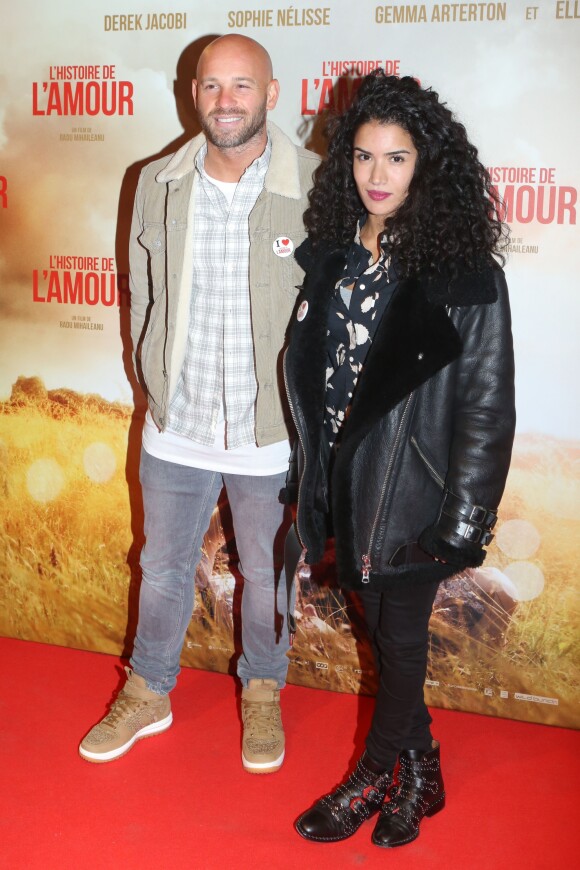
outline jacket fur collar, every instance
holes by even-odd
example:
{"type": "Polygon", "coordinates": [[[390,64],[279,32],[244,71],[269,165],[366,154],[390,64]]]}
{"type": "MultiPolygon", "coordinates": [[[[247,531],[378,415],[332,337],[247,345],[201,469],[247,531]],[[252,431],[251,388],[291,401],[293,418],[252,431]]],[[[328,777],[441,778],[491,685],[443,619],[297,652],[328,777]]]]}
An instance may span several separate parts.
{"type": "MultiPolygon", "coordinates": [[[[400,281],[377,330],[360,379],[341,443],[341,460],[347,460],[370,428],[420,386],[462,354],[462,341],[445,307],[492,303],[497,297],[493,266],[487,266],[483,271],[475,273],[460,272],[454,281],[443,273],[434,276],[406,278],[400,281]]],[[[304,407],[306,420],[314,421],[324,399],[325,382],[327,314],[332,290],[344,266],[346,251],[323,245],[314,251],[307,240],[297,249],[296,259],[307,275],[305,293],[309,305],[307,315],[293,334],[290,370],[304,407]]],[[[318,443],[319,433],[313,422],[309,434],[314,443],[318,443]]]]}
{"type": "MultiPolygon", "coordinates": [[[[287,198],[299,200],[302,195],[299,172],[298,155],[301,151],[291,141],[276,125],[269,121],[267,127],[272,143],[272,153],[270,163],[265,177],[264,186],[267,191],[287,198]]],[[[168,182],[178,180],[194,170],[196,154],[206,141],[205,135],[201,133],[177,150],[171,158],[167,165],[156,176],[157,181],[164,184],[168,182]]]]}

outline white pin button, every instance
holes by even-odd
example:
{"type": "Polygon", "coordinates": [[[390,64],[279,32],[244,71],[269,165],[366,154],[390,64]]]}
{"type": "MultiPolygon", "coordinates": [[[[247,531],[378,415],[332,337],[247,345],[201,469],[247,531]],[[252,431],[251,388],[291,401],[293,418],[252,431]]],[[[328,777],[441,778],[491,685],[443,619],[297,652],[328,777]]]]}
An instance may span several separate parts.
{"type": "Polygon", "coordinates": [[[294,243],[288,236],[280,236],[275,239],[273,243],[273,250],[276,256],[284,258],[290,256],[294,250],[294,243]]]}
{"type": "Polygon", "coordinates": [[[303,301],[300,305],[297,311],[297,319],[300,323],[305,318],[308,312],[308,301],[303,301]]]}

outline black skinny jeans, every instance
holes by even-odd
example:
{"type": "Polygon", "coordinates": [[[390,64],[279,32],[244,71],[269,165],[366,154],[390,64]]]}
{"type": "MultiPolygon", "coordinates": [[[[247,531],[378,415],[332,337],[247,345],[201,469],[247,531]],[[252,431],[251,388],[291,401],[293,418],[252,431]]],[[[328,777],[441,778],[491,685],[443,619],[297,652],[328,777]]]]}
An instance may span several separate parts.
{"type": "MultiPolygon", "coordinates": [[[[424,751],[431,748],[432,738],[430,730],[431,718],[424,701],[423,690],[427,665],[429,621],[439,581],[394,581],[383,591],[370,589],[359,591],[358,595],[364,607],[366,621],[372,644],[379,680],[374,716],[365,744],[370,757],[382,770],[393,770],[400,750],[409,749],[424,751]]],[[[301,547],[293,524],[286,538],[285,551],[286,578],[292,583],[301,551],[301,547]]]]}
{"type": "Polygon", "coordinates": [[[426,751],[433,745],[430,725],[432,721],[424,700],[423,690],[427,666],[429,621],[439,581],[394,581],[381,591],[368,589],[358,593],[363,606],[377,666],[379,682],[373,719],[366,741],[366,748],[372,760],[384,770],[392,770],[402,749],[426,751]]]}

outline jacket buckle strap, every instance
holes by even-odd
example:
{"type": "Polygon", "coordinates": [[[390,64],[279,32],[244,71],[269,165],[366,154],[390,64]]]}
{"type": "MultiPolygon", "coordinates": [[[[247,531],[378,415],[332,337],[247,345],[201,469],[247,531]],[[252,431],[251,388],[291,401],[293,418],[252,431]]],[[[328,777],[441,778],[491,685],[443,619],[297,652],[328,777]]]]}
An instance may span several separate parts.
{"type": "Polygon", "coordinates": [[[490,531],[463,521],[456,521],[451,530],[464,539],[469,542],[479,544],[486,546],[493,540],[494,536],[490,531]]]}
{"type": "Polygon", "coordinates": [[[491,530],[495,525],[497,521],[497,513],[494,511],[489,511],[480,506],[473,506],[469,518],[472,521],[491,530]]]}
{"type": "MultiPolygon", "coordinates": [[[[444,503],[443,513],[460,523],[474,527],[479,527],[482,533],[490,533],[494,527],[497,521],[497,511],[488,509],[479,505],[474,505],[462,500],[447,490],[444,503]]],[[[483,543],[482,537],[476,541],[476,537],[467,537],[467,540],[483,543]]],[[[466,537],[463,533],[459,533],[464,537],[466,537]]],[[[476,532],[469,532],[470,535],[476,532]]]]}

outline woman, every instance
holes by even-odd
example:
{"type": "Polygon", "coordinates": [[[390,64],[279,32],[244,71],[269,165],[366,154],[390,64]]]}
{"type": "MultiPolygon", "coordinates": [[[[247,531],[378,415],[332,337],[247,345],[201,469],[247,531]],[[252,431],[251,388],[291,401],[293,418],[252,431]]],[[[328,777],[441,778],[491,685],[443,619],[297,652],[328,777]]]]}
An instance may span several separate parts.
{"type": "Polygon", "coordinates": [[[423,693],[427,664],[428,624],[439,581],[455,572],[483,563],[507,477],[515,424],[513,355],[508,297],[503,272],[496,260],[508,231],[498,220],[489,179],[462,127],[435,94],[408,77],[400,80],[378,71],[365,78],[350,109],[335,122],[326,160],[318,170],[305,219],[309,236],[295,254],[306,275],[285,358],[286,386],[299,438],[298,465],[300,469],[296,529],[308,565],[321,559],[327,533],[334,534],[338,583],[360,594],[377,661],[379,684],[375,711],[363,754],[350,778],[297,819],[296,828],[305,839],[327,842],[348,838],[372,815],[380,814],[371,840],[380,847],[400,846],[418,837],[421,818],[443,809],[445,797],[437,742],[433,739],[423,693]],[[400,769],[394,786],[392,776],[398,760],[400,769]]]}

